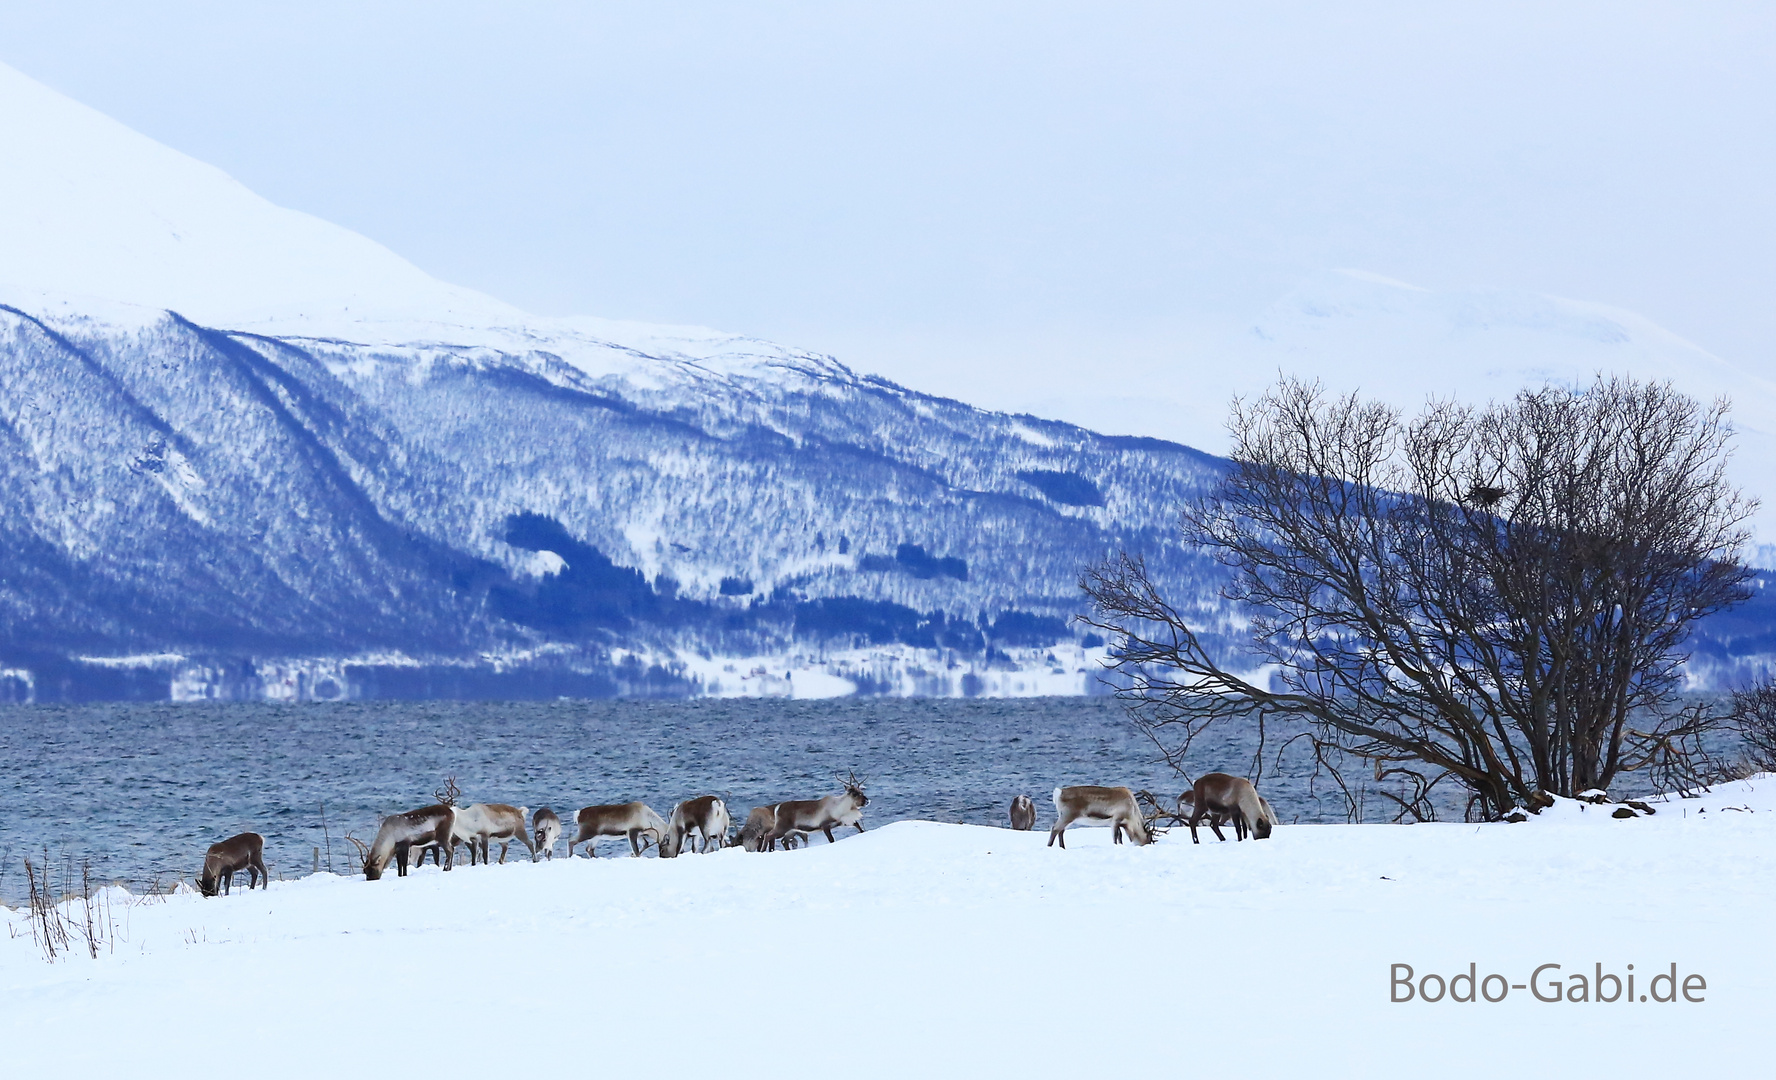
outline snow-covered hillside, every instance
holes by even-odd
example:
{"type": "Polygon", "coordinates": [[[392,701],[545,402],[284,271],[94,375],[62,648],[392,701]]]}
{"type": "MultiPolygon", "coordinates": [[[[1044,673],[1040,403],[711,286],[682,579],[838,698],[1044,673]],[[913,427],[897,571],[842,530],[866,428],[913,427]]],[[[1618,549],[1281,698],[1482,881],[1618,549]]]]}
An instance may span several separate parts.
{"type": "Polygon", "coordinates": [[[424,1012],[440,1014],[451,1072],[554,1075],[592,1070],[625,1077],[1339,1075],[1493,1076],[1524,1060],[1553,1075],[1758,1075],[1768,1065],[1760,1031],[1776,986],[1776,951],[1759,927],[1776,884],[1776,778],[1761,776],[1694,798],[1654,802],[1655,816],[1616,820],[1607,807],[1566,804],[1527,824],[1286,825],[1265,841],[1194,844],[1178,829],[1148,847],[1112,846],[1106,829],[1072,828],[1065,849],[1044,847],[1045,833],[903,820],[794,852],[603,858],[436,869],[376,881],[320,875],[208,900],[193,893],[146,899],[111,890],[96,910],[102,947],[46,964],[20,911],[0,944],[0,1027],[16,1074],[183,1074],[226,1032],[228,1056],[267,1076],[306,1076],[332,1062],[350,1071],[437,1072],[424,1012]]]}
{"type": "MultiPolygon", "coordinates": [[[[0,66],[0,649],[0,699],[161,696],[530,695],[699,692],[1076,693],[1094,689],[1098,641],[1072,628],[1080,570],[1116,549],[1141,552],[1175,598],[1231,632],[1217,567],[1173,537],[1178,505],[1216,478],[1220,462],[1182,445],[981,410],[854,372],[833,358],[708,329],[537,317],[436,280],[360,235],[273,205],[226,177],[0,66]]],[[[1449,315],[1393,284],[1343,275],[1267,317],[1261,338],[1314,373],[1326,358],[1357,367],[1376,288],[1413,329],[1395,355],[1426,347],[1449,315]]],[[[1770,650],[1767,619],[1741,613],[1704,642],[1705,674],[1770,650]]],[[[1530,305],[1516,323],[1607,344],[1609,317],[1530,305]]],[[[1208,378],[1193,399],[1215,409],[1226,395],[1208,378]]]]}

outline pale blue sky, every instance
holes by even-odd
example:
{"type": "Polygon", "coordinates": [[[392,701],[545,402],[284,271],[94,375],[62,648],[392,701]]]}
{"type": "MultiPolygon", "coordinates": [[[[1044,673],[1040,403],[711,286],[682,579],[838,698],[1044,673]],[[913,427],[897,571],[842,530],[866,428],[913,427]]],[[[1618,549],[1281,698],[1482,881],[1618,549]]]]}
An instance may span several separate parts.
{"type": "Polygon", "coordinates": [[[1156,372],[1323,267],[1357,267],[1438,289],[1524,288],[1631,308],[1745,367],[1776,373],[1776,5],[1244,3],[304,3],[0,3],[1,60],[169,145],[224,169],[267,197],[365,233],[437,275],[533,310],[711,325],[832,352],[856,366],[989,405],[1017,408],[1029,384],[1123,358],[1156,372]]]}

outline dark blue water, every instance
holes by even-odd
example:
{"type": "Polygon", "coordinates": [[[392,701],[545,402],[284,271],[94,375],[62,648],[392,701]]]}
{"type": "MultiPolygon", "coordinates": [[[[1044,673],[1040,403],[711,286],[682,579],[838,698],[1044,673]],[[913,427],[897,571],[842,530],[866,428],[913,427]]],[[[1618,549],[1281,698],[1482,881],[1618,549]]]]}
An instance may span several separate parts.
{"type": "MultiPolygon", "coordinates": [[[[19,897],[25,854],[91,861],[95,879],[140,885],[192,875],[209,843],[247,829],[264,834],[270,870],[287,878],[312,872],[314,847],[341,872],[349,865],[346,831],[368,840],[386,813],[425,805],[447,776],[457,777],[463,800],[554,807],[566,821],[581,806],[641,799],[665,815],[677,800],[705,793],[721,793],[738,823],[752,805],[838,792],[835,775],[854,770],[867,779],[866,827],[904,818],[1001,824],[1014,794],[1029,793],[1038,803],[1040,828],[1052,819],[1047,793],[1062,783],[1122,784],[1174,794],[1182,787],[1115,701],[1099,697],[1027,700],[648,701],[472,702],[383,702],[292,705],[221,703],[9,707],[0,710],[0,896],[19,897]]],[[[1342,803],[1311,798],[1301,780],[1270,780],[1264,789],[1285,820],[1343,819],[1342,803]]],[[[1245,773],[1251,754],[1228,748],[1225,760],[1202,763],[1245,773]]],[[[624,841],[614,841],[600,853],[617,853],[624,841]]]]}

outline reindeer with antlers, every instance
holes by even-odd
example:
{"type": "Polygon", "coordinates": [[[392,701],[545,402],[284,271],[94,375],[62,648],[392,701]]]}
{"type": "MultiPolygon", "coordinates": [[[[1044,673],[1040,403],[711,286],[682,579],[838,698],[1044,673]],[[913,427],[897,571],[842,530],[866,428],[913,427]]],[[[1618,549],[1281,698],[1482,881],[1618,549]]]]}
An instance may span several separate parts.
{"type": "Polygon", "coordinates": [[[811,835],[815,831],[823,832],[829,843],[835,842],[832,828],[851,825],[860,832],[865,831],[861,821],[862,812],[869,802],[864,790],[864,781],[852,773],[839,779],[845,788],[844,793],[813,800],[786,801],[776,805],[774,824],[768,838],[773,843],[796,833],[811,835]]]}
{"type": "Polygon", "coordinates": [[[433,792],[439,803],[384,818],[374,841],[370,846],[348,833],[346,838],[358,848],[366,878],[379,881],[391,859],[395,859],[399,878],[407,875],[410,852],[418,849],[422,860],[425,848],[435,848],[443,870],[450,871],[453,861],[452,834],[456,813],[454,803],[459,793],[453,776],[442,790],[433,792]]]}

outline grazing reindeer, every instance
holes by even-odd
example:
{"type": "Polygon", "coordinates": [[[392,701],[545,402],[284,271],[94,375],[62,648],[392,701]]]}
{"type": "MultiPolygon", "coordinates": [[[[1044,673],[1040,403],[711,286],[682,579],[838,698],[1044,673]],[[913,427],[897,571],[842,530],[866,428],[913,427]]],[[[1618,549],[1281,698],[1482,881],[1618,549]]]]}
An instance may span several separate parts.
{"type": "Polygon", "coordinates": [[[1226,840],[1219,823],[1231,819],[1236,831],[1236,839],[1243,841],[1248,833],[1257,839],[1268,839],[1276,822],[1274,811],[1262,800],[1249,780],[1223,773],[1213,772],[1199,777],[1193,786],[1192,797],[1194,809],[1188,822],[1194,844],[1199,842],[1196,826],[1206,816],[1218,840],[1226,840]]]}
{"type": "Polygon", "coordinates": [[[1028,796],[1020,794],[1013,799],[1010,809],[1010,820],[1011,828],[1018,831],[1032,831],[1036,820],[1036,810],[1033,802],[1028,796]]]}
{"type": "Polygon", "coordinates": [[[660,844],[667,831],[666,821],[640,801],[623,804],[592,806],[581,809],[576,816],[578,830],[574,839],[569,843],[568,858],[572,858],[574,845],[586,842],[588,857],[596,857],[592,841],[599,836],[627,836],[631,844],[633,856],[639,857],[642,849],[641,838],[644,834],[651,834],[652,843],[660,844]]]}
{"type": "Polygon", "coordinates": [[[1048,846],[1058,843],[1065,849],[1064,832],[1075,820],[1106,821],[1112,825],[1114,842],[1120,845],[1124,832],[1139,846],[1153,842],[1133,793],[1127,787],[1072,786],[1056,788],[1052,796],[1058,817],[1051,829],[1048,846]]]}
{"type": "Polygon", "coordinates": [[[230,892],[234,874],[244,869],[249,873],[249,891],[258,883],[268,889],[269,880],[262,856],[264,840],[260,833],[246,832],[212,845],[208,849],[198,884],[203,897],[213,897],[220,891],[225,895],[230,892]]]}
{"type": "Polygon", "coordinates": [[[502,840],[500,864],[504,863],[509,845],[514,839],[523,844],[531,854],[532,862],[536,861],[536,850],[528,834],[525,819],[529,808],[500,804],[474,804],[468,807],[457,809],[452,829],[452,843],[467,841],[472,866],[475,862],[478,847],[480,860],[483,864],[490,862],[489,851],[490,841],[496,839],[502,840]]]}
{"type": "MultiPolygon", "coordinates": [[[[1176,813],[1168,816],[1173,817],[1177,823],[1187,823],[1189,817],[1194,808],[1194,791],[1187,791],[1178,796],[1176,813]]],[[[1280,823],[1273,808],[1266,798],[1260,795],[1258,799],[1261,812],[1263,817],[1273,829],[1280,823]]],[[[1211,827],[1227,825],[1232,818],[1229,813],[1211,808],[1206,815],[1211,827]]]]}
{"type": "Polygon", "coordinates": [[[558,815],[550,808],[545,807],[537,810],[533,818],[534,835],[533,862],[536,852],[542,852],[548,860],[552,861],[553,849],[560,836],[562,828],[558,815]]]}
{"type": "Polygon", "coordinates": [[[435,804],[384,818],[374,842],[367,847],[356,841],[362,853],[365,875],[368,880],[380,880],[392,856],[397,864],[398,876],[407,876],[410,850],[426,847],[439,848],[443,870],[450,871],[454,860],[451,845],[451,837],[456,811],[454,807],[442,804],[435,804]]]}
{"type": "Polygon", "coordinates": [[[771,841],[784,840],[792,833],[811,834],[816,831],[823,832],[829,843],[835,842],[832,832],[833,827],[853,826],[860,832],[865,831],[861,821],[861,814],[868,801],[863,789],[863,782],[853,773],[841,779],[845,793],[814,800],[787,801],[777,804],[774,824],[769,835],[771,841]]]}
{"type": "Polygon", "coordinates": [[[775,843],[771,839],[770,834],[775,825],[776,804],[752,808],[739,834],[739,843],[746,852],[759,852],[774,849],[775,843]]]}
{"type": "MultiPolygon", "coordinates": [[[[676,857],[684,848],[686,839],[694,832],[701,838],[701,852],[706,853],[713,847],[718,850],[724,846],[730,825],[730,817],[724,801],[716,796],[710,795],[680,802],[675,806],[670,817],[666,834],[660,843],[659,856],[666,858],[676,857]]],[[[697,850],[693,841],[693,851],[697,850]]]]}

